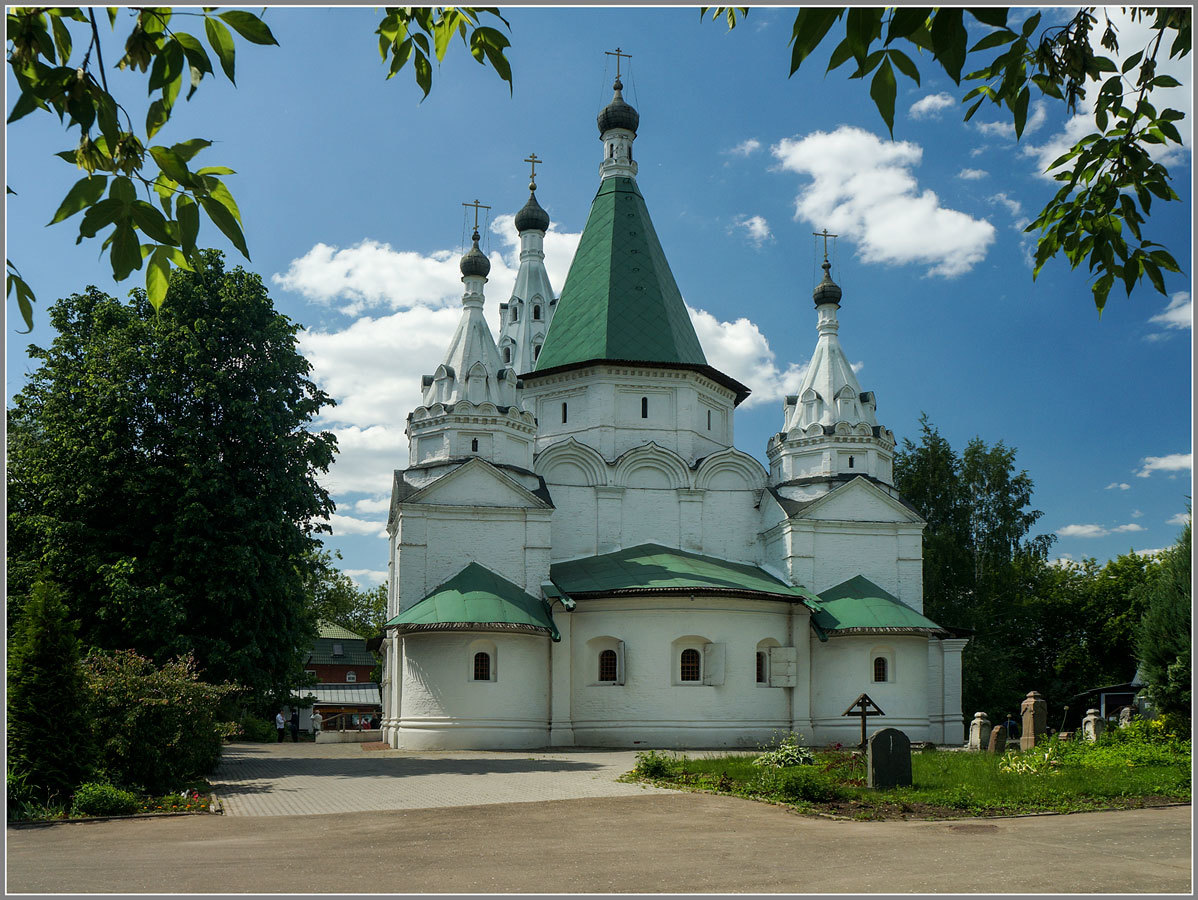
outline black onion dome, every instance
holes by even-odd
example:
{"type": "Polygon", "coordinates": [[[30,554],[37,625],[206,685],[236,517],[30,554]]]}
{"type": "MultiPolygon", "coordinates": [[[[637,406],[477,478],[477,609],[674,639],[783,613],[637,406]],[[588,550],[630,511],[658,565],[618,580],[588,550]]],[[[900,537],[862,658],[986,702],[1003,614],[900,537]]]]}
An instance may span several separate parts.
{"type": "Polygon", "coordinates": [[[635,108],[625,102],[622,97],[622,83],[618,77],[614,84],[614,98],[599,114],[597,119],[600,135],[613,128],[621,128],[629,130],[635,134],[639,124],[639,115],[635,108]]]}
{"type": "Polygon", "coordinates": [[[490,270],[491,265],[488,258],[479,248],[479,234],[476,230],[472,235],[473,246],[460,260],[460,270],[463,276],[487,276],[490,270]]]}
{"type": "Polygon", "coordinates": [[[535,195],[535,183],[530,183],[530,198],[521,210],[515,215],[515,226],[520,233],[530,230],[548,231],[550,220],[548,213],[538,204],[535,195]]]}
{"type": "Polygon", "coordinates": [[[816,306],[826,303],[834,303],[838,305],[842,296],[842,290],[831,278],[830,273],[831,265],[826,259],[823,264],[824,274],[823,278],[813,291],[813,298],[816,306]]]}

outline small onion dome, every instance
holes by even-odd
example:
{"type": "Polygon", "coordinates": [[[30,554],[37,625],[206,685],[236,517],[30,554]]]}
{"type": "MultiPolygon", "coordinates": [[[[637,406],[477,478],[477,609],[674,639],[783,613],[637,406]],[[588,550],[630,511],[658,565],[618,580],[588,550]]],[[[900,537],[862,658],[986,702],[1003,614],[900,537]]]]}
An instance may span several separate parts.
{"type": "Polygon", "coordinates": [[[479,248],[479,234],[476,229],[472,236],[473,244],[471,249],[460,260],[460,270],[463,276],[478,276],[487,277],[491,265],[488,258],[479,248]]]}
{"type": "Polygon", "coordinates": [[[826,259],[822,266],[824,273],[823,278],[813,291],[813,297],[816,306],[827,303],[839,304],[842,294],[841,288],[832,280],[830,274],[831,264],[826,259]]]}
{"type": "Polygon", "coordinates": [[[639,122],[639,115],[635,108],[625,102],[622,97],[622,83],[618,77],[614,83],[614,98],[599,114],[597,119],[600,135],[613,128],[622,128],[636,133],[639,122]]]}
{"type": "Polygon", "coordinates": [[[548,231],[550,220],[548,213],[539,205],[535,196],[536,182],[530,182],[530,198],[521,210],[515,215],[515,226],[520,233],[530,230],[548,231]]]}

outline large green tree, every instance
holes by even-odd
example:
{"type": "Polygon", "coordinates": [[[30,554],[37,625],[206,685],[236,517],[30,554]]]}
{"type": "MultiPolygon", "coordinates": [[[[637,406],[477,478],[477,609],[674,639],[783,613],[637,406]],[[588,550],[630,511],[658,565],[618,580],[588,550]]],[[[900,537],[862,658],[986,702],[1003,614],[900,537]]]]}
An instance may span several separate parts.
{"type": "Polygon", "coordinates": [[[133,649],[160,664],[192,651],[205,681],[243,684],[259,700],[286,689],[302,672],[299,654],[312,638],[314,621],[304,598],[312,550],[334,506],[316,477],[328,469],[336,449],[332,434],[311,432],[311,421],[330,400],[309,378],[310,364],[296,349],[297,326],[275,310],[260,278],[240,268],[226,272],[219,252],[199,254],[196,272],[177,271],[169,287],[170,304],[157,311],[139,289],[124,303],[91,288],[55,303],[49,315],[58,335],[50,347],[29,349],[38,364],[9,411],[9,589],[17,608],[32,576],[44,570],[55,574],[86,644],[108,650],[133,649]]]}
{"type": "Polygon", "coordinates": [[[313,553],[307,585],[310,607],[318,619],[336,624],[364,637],[372,637],[380,633],[386,620],[386,584],[369,589],[360,588],[352,578],[336,567],[341,558],[339,553],[321,550],[313,553]]]}
{"type": "Polygon", "coordinates": [[[1137,592],[1137,598],[1144,609],[1144,614],[1136,629],[1135,642],[1148,697],[1161,712],[1178,714],[1190,719],[1192,711],[1192,521],[1187,523],[1177,543],[1165,553],[1158,570],[1137,592]]]}

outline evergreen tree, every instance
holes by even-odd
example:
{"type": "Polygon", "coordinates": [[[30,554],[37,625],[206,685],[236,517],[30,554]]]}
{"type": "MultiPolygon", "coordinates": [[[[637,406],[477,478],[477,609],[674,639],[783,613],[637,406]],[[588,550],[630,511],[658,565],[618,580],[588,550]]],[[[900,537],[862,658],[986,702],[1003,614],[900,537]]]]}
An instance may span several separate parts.
{"type": "Polygon", "coordinates": [[[81,665],[79,641],[60,587],[46,581],[37,581],[9,638],[7,668],[7,746],[9,770],[25,778],[29,793],[43,802],[65,802],[75,787],[87,778],[91,759],[86,687],[81,665]]]}
{"type": "Polygon", "coordinates": [[[1191,634],[1192,612],[1192,521],[1187,523],[1176,545],[1165,553],[1159,570],[1138,592],[1146,608],[1135,635],[1135,643],[1148,698],[1160,712],[1192,717],[1192,689],[1191,634]]]}
{"type": "Polygon", "coordinates": [[[125,304],[92,288],[59,301],[49,313],[58,335],[49,348],[31,347],[30,355],[41,362],[9,411],[9,587],[19,604],[30,572],[45,569],[61,581],[84,642],[106,650],[133,650],[159,663],[193,652],[204,681],[240,683],[265,707],[302,677],[302,654],[316,632],[304,589],[316,536],[335,507],[315,477],[329,468],[336,447],[333,435],[308,430],[312,420],[331,400],[309,380],[310,364],[296,349],[297,325],[275,311],[260,278],[241,269],[225,272],[220,254],[207,251],[197,272],[176,272],[169,287],[169,302],[157,313],[140,290],[125,304]]]}

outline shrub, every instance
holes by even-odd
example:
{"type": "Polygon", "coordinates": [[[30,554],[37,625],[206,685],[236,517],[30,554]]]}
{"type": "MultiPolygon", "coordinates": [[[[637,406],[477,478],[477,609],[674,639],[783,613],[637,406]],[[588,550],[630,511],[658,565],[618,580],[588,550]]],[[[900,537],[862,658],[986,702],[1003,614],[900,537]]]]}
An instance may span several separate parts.
{"type": "Polygon", "coordinates": [[[165,794],[179,789],[187,781],[212,770],[219,761],[224,725],[215,718],[222,699],[238,689],[231,685],[210,685],[199,680],[190,655],[159,667],[130,650],[110,654],[95,654],[85,661],[94,733],[103,767],[113,782],[150,794],[165,794]]]}
{"type": "Polygon", "coordinates": [[[813,752],[808,748],[799,745],[798,738],[792,731],[780,738],[775,737],[774,743],[765,745],[763,753],[754,760],[754,765],[774,767],[786,767],[800,765],[811,765],[814,760],[813,752]]]}
{"type": "Polygon", "coordinates": [[[236,730],[233,735],[240,740],[254,742],[275,742],[277,738],[276,729],[274,723],[259,717],[247,714],[235,725],[236,730]]]}
{"type": "Polygon", "coordinates": [[[86,691],[81,669],[76,624],[70,617],[61,587],[39,580],[34,586],[8,645],[7,744],[10,772],[21,773],[23,793],[29,802],[46,803],[58,798],[65,802],[75,787],[89,776],[91,758],[86,715],[86,691]]]}
{"type": "Polygon", "coordinates": [[[846,795],[845,791],[814,768],[800,767],[778,770],[771,767],[762,772],[757,781],[757,788],[761,793],[782,798],[789,801],[827,802],[843,799],[846,795]]]}
{"type": "Polygon", "coordinates": [[[642,778],[667,778],[674,774],[679,768],[679,762],[677,758],[660,751],[649,750],[636,753],[636,764],[632,771],[633,775],[642,778]]]}
{"type": "Polygon", "coordinates": [[[85,783],[76,790],[71,813],[75,816],[107,816],[130,815],[136,813],[140,806],[139,800],[134,794],[105,783],[85,783]]]}
{"type": "Polygon", "coordinates": [[[1051,743],[1041,748],[1037,748],[1022,755],[1013,750],[1007,751],[998,763],[999,771],[1010,774],[1030,775],[1037,776],[1059,773],[1061,764],[1061,752],[1057,743],[1051,743]]]}

